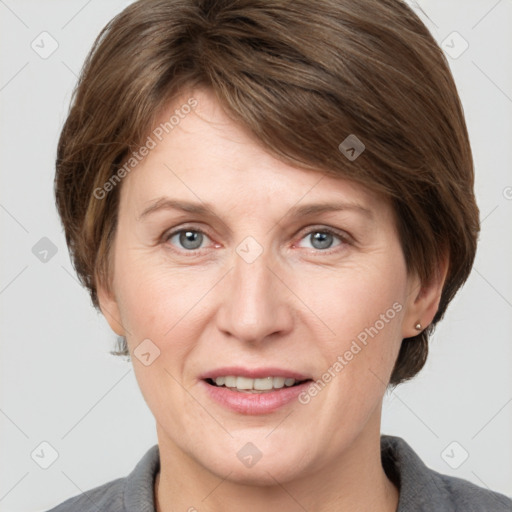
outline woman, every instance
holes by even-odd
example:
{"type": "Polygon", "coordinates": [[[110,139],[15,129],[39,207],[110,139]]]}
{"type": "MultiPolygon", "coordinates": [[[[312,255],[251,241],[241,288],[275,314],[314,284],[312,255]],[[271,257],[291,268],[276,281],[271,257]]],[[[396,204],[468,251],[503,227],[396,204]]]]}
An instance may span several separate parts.
{"type": "Polygon", "coordinates": [[[402,438],[380,435],[382,401],[386,389],[414,377],[425,364],[429,335],[470,273],[480,225],[473,189],[473,164],[464,117],[453,80],[440,48],[409,6],[396,0],[297,0],[285,3],[271,0],[141,0],[129,6],[103,30],[86,62],[59,142],[55,188],[57,204],[77,273],[114,331],[125,340],[124,354],[131,354],[138,383],[157,424],[158,445],[151,448],[128,477],[116,480],[63,503],[53,511],[219,510],[362,510],[383,511],[512,510],[512,499],[429,469],[402,438]]]}

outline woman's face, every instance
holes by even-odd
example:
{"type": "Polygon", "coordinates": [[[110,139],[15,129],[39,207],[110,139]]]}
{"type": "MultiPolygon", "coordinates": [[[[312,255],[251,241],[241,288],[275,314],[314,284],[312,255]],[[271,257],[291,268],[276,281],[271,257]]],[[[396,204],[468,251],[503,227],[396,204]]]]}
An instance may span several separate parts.
{"type": "MultiPolygon", "coordinates": [[[[112,293],[99,289],[101,308],[115,331],[127,337],[136,376],[146,402],[156,418],[159,444],[221,477],[240,482],[284,482],[334,463],[363,439],[378,439],[382,398],[403,338],[415,335],[414,325],[418,319],[427,323],[417,280],[408,276],[389,202],[359,185],[316,172],[297,169],[270,156],[248,133],[227,118],[208,91],[193,91],[198,106],[188,114],[181,113],[179,123],[160,141],[152,134],[156,146],[123,180],[114,253],[112,293]],[[233,377],[218,388],[205,380],[206,376],[233,377]],[[226,388],[231,387],[277,387],[274,391],[251,392],[226,388]],[[286,387],[293,375],[299,381],[309,379],[318,383],[286,387]]],[[[157,123],[165,123],[188,97],[173,104],[157,123]]]]}

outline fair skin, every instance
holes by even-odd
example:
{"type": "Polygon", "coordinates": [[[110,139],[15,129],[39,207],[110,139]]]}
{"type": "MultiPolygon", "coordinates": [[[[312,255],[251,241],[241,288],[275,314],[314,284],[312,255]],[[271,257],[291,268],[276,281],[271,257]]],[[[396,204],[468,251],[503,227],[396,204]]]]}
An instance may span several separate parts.
{"type": "Polygon", "coordinates": [[[383,396],[403,338],[414,336],[416,321],[428,326],[437,309],[445,273],[423,286],[406,267],[389,201],[360,185],[286,164],[272,156],[243,128],[229,119],[208,90],[194,90],[168,107],[156,124],[165,120],[192,95],[199,103],[122,182],[118,227],[113,246],[113,271],[111,287],[98,286],[99,305],[114,331],[126,337],[131,354],[147,338],[159,348],[161,354],[148,367],[132,356],[136,377],[144,397],[156,420],[161,466],[155,488],[156,509],[162,512],[196,510],[211,512],[243,510],[250,512],[315,510],[325,512],[333,510],[395,512],[399,493],[383,471],[380,458],[380,423],[383,396]],[[199,376],[208,370],[233,365],[249,368],[272,366],[296,371],[318,380],[350,347],[353,340],[397,303],[402,307],[351,361],[307,405],[295,400],[268,414],[249,415],[233,411],[210,399],[199,376]],[[163,208],[141,216],[142,212],[162,197],[208,205],[209,215],[163,208]],[[293,207],[339,201],[353,206],[299,217],[290,212],[293,207]],[[250,264],[237,253],[237,247],[249,235],[264,249],[250,264]],[[236,455],[250,441],[262,454],[260,461],[249,468],[236,455]],[[169,232],[182,229],[204,234],[193,250],[188,239],[169,232]],[[329,247],[321,246],[313,235],[328,228],[335,230],[329,247]]]}

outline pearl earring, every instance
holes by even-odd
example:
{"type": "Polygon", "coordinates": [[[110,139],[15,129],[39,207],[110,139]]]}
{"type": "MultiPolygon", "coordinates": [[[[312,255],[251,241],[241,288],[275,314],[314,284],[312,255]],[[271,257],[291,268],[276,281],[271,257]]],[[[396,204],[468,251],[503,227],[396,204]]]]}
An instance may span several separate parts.
{"type": "Polygon", "coordinates": [[[415,326],[415,329],[419,331],[423,330],[422,329],[421,323],[418,321],[415,326]]]}

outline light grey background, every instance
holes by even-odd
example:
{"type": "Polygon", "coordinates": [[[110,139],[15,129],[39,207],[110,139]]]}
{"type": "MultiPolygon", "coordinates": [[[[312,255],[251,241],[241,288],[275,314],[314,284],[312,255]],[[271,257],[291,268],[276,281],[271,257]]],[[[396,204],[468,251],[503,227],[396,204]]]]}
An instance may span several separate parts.
{"type": "MultiPolygon", "coordinates": [[[[124,0],[106,1],[92,0],[28,1],[0,0],[0,99],[1,161],[0,214],[1,238],[0,307],[1,320],[0,487],[0,511],[43,511],[71,496],[129,473],[156,438],[153,418],[140,393],[130,364],[107,353],[114,347],[115,338],[104,319],[93,309],[86,291],[81,288],[72,269],[54,205],[53,180],[56,145],[75,81],[88,49],[104,24],[130,2],[124,0]],[[31,250],[45,236],[56,246],[57,254],[42,263],[31,250]],[[41,442],[48,442],[58,453],[58,459],[46,470],[37,465],[50,462],[51,450],[41,442]],[[50,56],[39,54],[50,51],[53,37],[59,46],[50,56]]],[[[382,432],[404,437],[430,468],[465,479],[512,496],[512,191],[512,0],[423,0],[415,7],[435,37],[452,55],[463,48],[464,41],[451,33],[457,31],[470,47],[457,58],[449,57],[467,117],[477,172],[477,196],[483,221],[481,238],[474,271],[434,336],[427,365],[416,379],[399,387],[385,399],[382,432]],[[461,465],[465,452],[470,455],[461,465]]]]}

